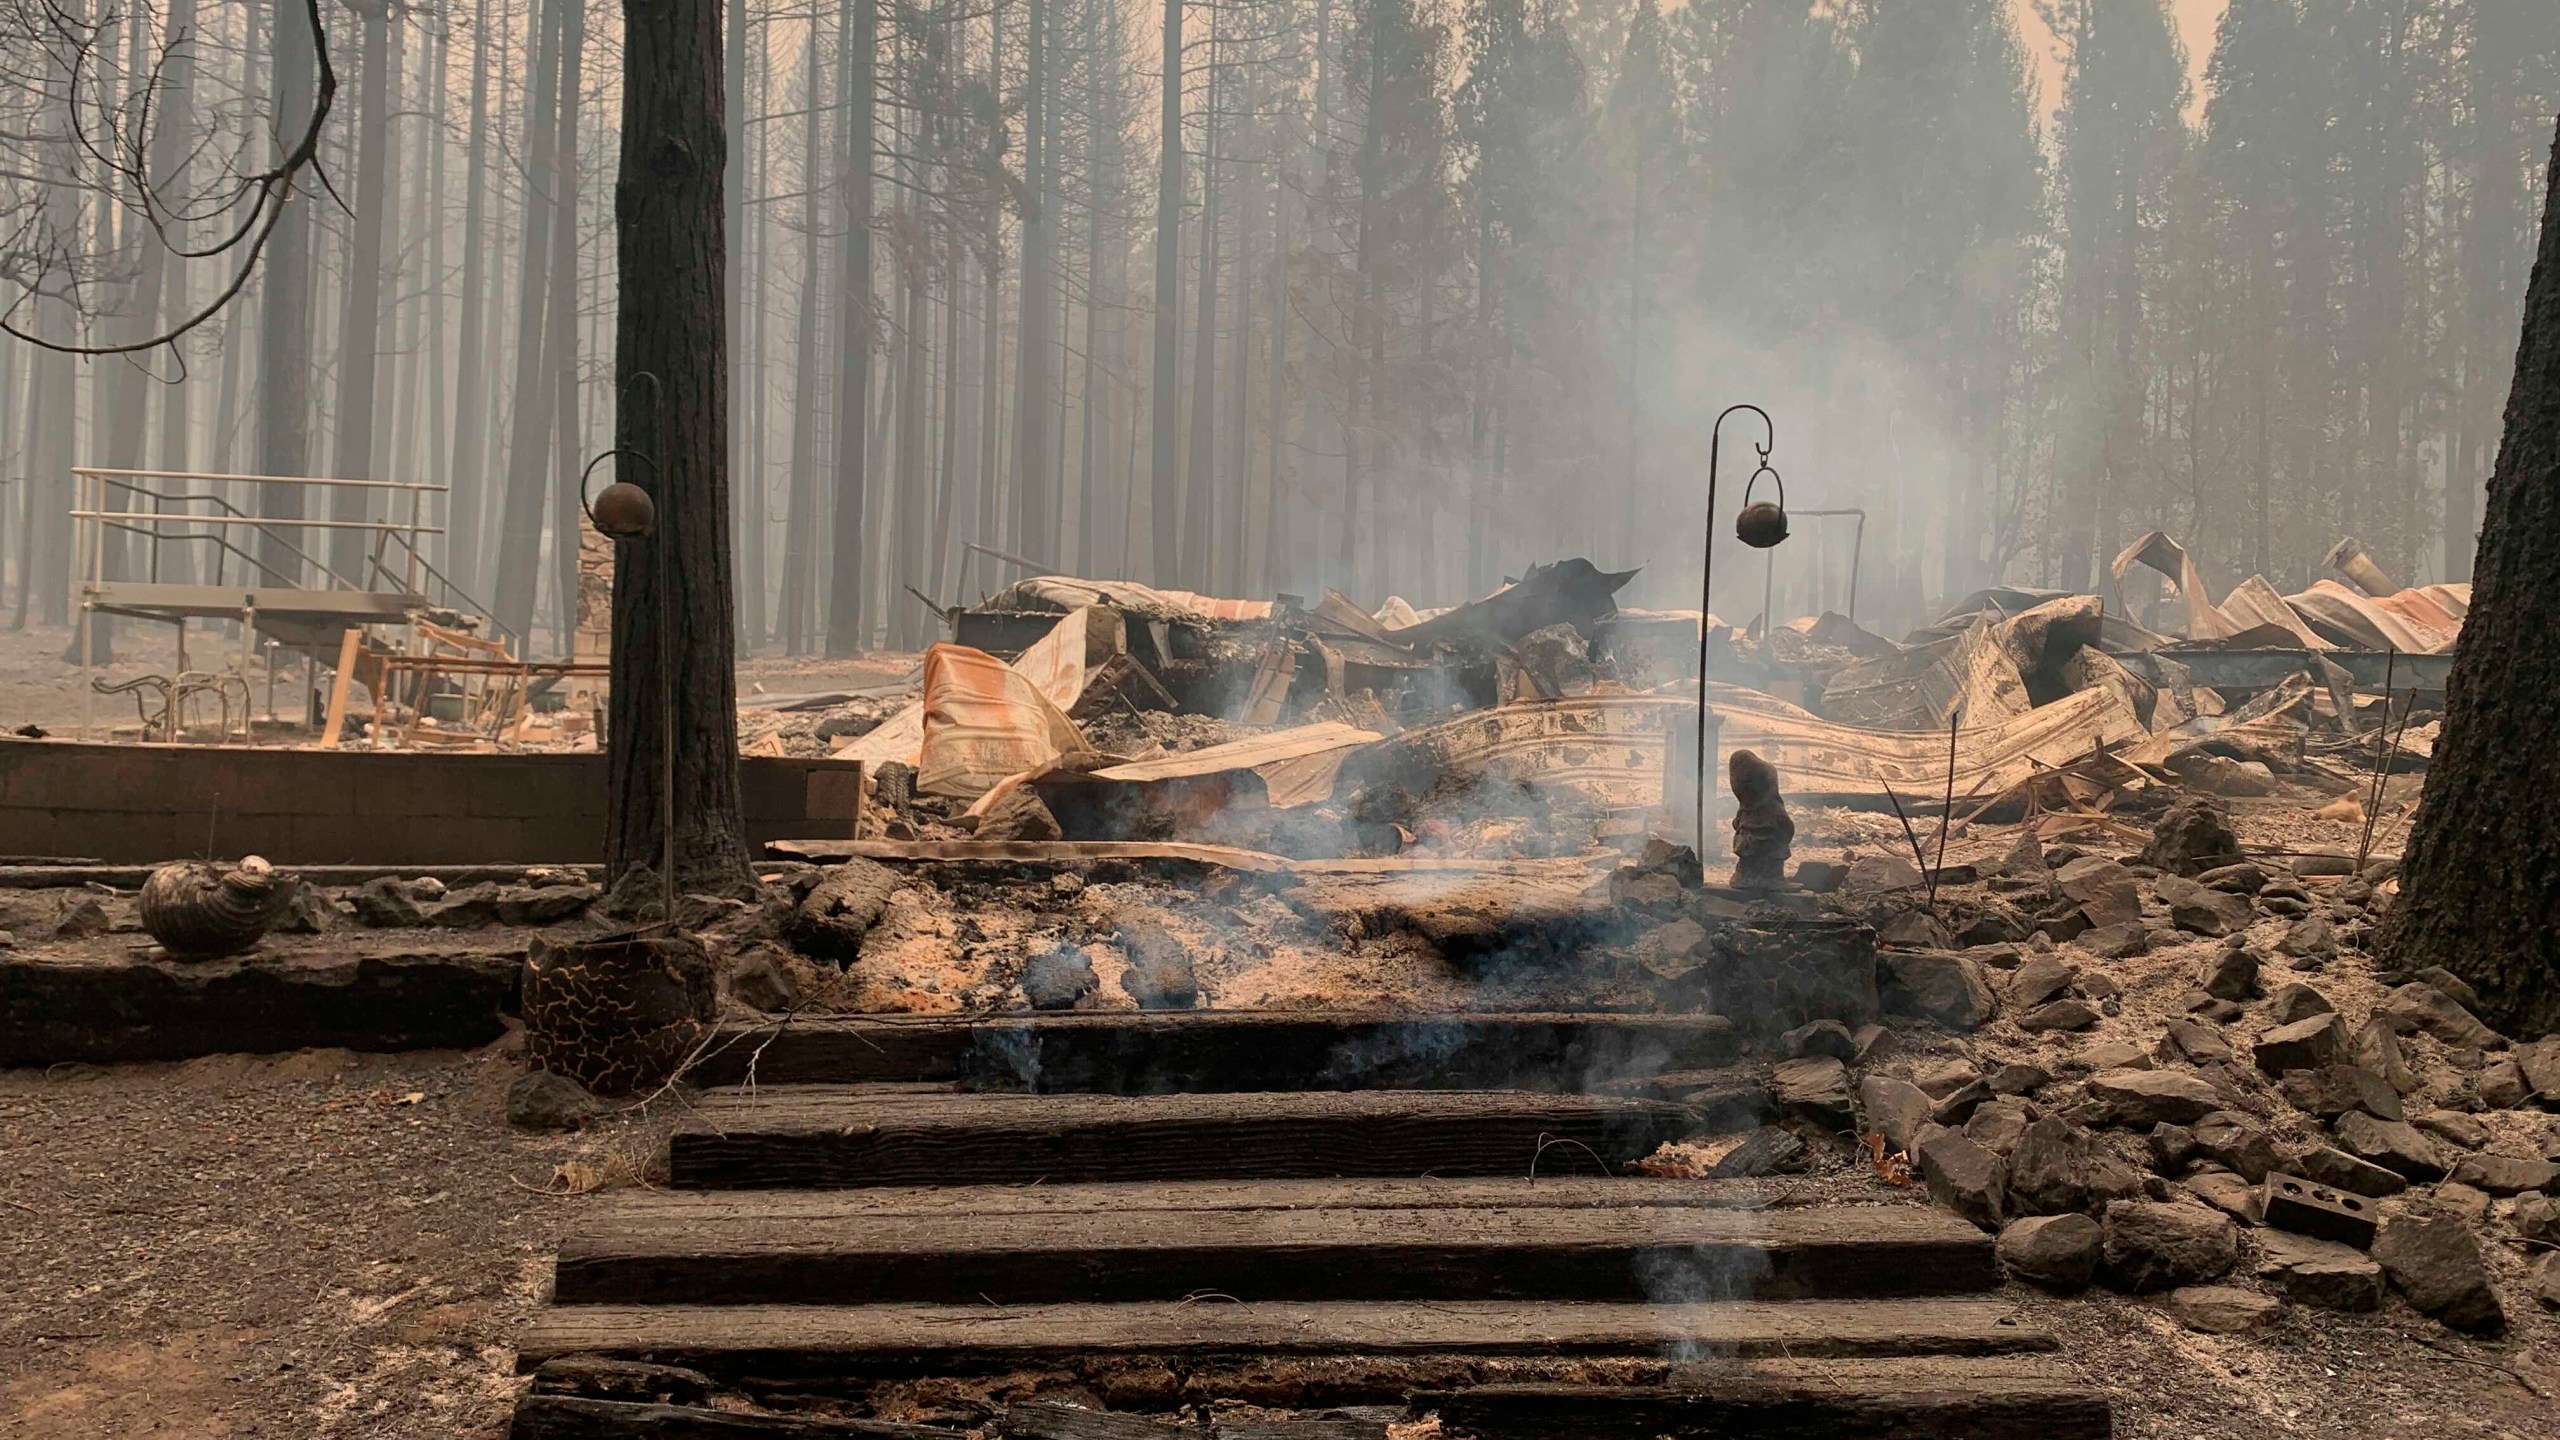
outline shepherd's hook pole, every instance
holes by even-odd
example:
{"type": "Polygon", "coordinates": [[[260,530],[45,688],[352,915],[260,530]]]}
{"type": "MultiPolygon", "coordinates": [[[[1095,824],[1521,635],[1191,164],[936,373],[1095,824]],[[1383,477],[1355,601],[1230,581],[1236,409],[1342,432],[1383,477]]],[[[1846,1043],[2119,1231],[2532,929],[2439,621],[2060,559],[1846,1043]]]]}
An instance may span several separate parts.
{"type": "Polygon", "coordinates": [[[1716,502],[1722,423],[1736,411],[1747,411],[1760,418],[1769,438],[1756,446],[1760,463],[1765,465],[1774,449],[1774,423],[1763,409],[1750,403],[1736,403],[1720,413],[1711,432],[1709,483],[1702,564],[1699,648],[1696,753],[1697,783],[1696,848],[1701,857],[1709,853],[1711,833],[1709,820],[1713,790],[1709,732],[1708,679],[1708,654],[1711,632],[1712,557],[1716,526],[1716,502]]]}

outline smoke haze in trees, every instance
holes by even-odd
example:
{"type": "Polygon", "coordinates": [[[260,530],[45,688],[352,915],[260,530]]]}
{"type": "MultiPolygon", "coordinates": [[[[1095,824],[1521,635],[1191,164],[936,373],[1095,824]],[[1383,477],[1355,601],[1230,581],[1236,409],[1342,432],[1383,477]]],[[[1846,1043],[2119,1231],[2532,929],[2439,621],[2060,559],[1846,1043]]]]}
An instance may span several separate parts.
{"type": "MultiPolygon", "coordinates": [[[[737,1],[727,5],[729,448],[742,644],[838,654],[931,637],[919,590],[947,606],[1014,579],[1012,562],[1250,597],[1285,591],[1444,606],[1563,553],[1645,570],[1626,604],[1694,606],[1710,425],[1734,401],[1769,409],[1791,508],[1867,511],[1858,619],[1891,632],[1990,582],[2086,587],[2123,542],[2155,527],[2185,538],[2209,574],[2303,584],[2343,530],[2410,582],[2466,577],[2530,263],[2547,119],[2560,104],[2560,8],[2535,0],[1254,0],[1180,9],[1120,0],[737,1]],[[1178,145],[1162,146],[1168,38],[1178,145]]],[[[170,346],[86,361],[0,339],[0,601],[20,623],[66,617],[69,467],[108,463],[448,482],[441,564],[547,655],[567,648],[566,484],[610,437],[621,10],[598,0],[438,0],[398,7],[324,4],[321,53],[290,2],[11,0],[0,6],[0,305],[22,331],[91,346],[149,340],[219,298],[239,273],[237,181],[275,167],[325,57],[337,100],[245,286],[170,346]]],[[[1852,522],[1809,518],[1769,557],[1720,548],[1716,609],[1732,623],[1846,606],[1852,522]]],[[[1732,424],[1723,534],[1759,437],[1732,424]]]]}

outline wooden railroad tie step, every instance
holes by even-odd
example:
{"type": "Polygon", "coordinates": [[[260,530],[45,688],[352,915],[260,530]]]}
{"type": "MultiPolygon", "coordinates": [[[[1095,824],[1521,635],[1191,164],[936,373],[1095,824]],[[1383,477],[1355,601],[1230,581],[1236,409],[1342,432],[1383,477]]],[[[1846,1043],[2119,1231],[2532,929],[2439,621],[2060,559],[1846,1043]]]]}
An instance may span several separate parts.
{"type": "Polygon", "coordinates": [[[1575,1182],[1448,1182],[1513,1202],[1447,1209],[1366,1205],[1362,1182],[1289,1182],[1306,1209],[1185,1204],[1186,1185],[1105,1186],[1119,1203],[1073,1210],[1019,1205],[1020,1190],[629,1194],[592,1207],[561,1245],[555,1294],[559,1304],[834,1304],[873,1300],[1026,1302],[1174,1300],[1208,1290],[1239,1300],[1535,1299],[1672,1300],[1902,1296],[1996,1289],[2000,1278],[1991,1238],[1948,1212],[1920,1205],[1759,1210],[1703,1205],[1543,1205],[1538,1189],[1661,1191],[1672,1181],[1592,1180],[1575,1182]],[[903,1207],[876,1200],[910,1194],[924,1202],[903,1207]]]}
{"type": "Polygon", "coordinates": [[[1693,1113],[1672,1102],[1512,1091],[1231,1093],[1142,1096],[879,1095],[818,1084],[707,1093],[670,1137],[670,1183],[685,1189],[1061,1183],[1209,1178],[1256,1179],[1338,1176],[1531,1176],[1613,1169],[1695,1129],[1693,1113]]]}
{"type": "Polygon", "coordinates": [[[1437,1410],[1444,1433],[1462,1440],[1654,1440],[1658,1437],[1728,1437],[1734,1440],[2109,1440],[2111,1405],[2056,1356],[2011,1355],[1982,1357],[1903,1357],[1830,1361],[1779,1359],[1684,1375],[1662,1386],[1492,1385],[1413,1397],[1416,1410],[1437,1410]]]}
{"type": "Polygon", "coordinates": [[[1723,1016],[1502,1013],[1419,1015],[1402,1013],[1205,1011],[1019,1015],[984,1018],[953,1016],[824,1016],[724,1027],[697,1070],[706,1085],[943,1080],[992,1089],[1131,1094],[1212,1091],[1493,1088],[1580,1090],[1632,1076],[1726,1065],[1739,1054],[1739,1035],[1723,1016]]]}
{"type": "Polygon", "coordinates": [[[2010,1355],[2052,1350],[2051,1336],[2018,1324],[2012,1308],[1994,1298],[1668,1304],[1509,1301],[1233,1303],[1212,1299],[1127,1304],[971,1304],[555,1306],[539,1314],[518,1342],[519,1367],[527,1371],[558,1355],[594,1355],[690,1368],[720,1380],[751,1378],[759,1385],[861,1385],[889,1379],[1138,1364],[1181,1366],[1324,1357],[1330,1383],[1396,1400],[1423,1375],[1463,1381],[1469,1360],[1508,1370],[1523,1361],[1597,1357],[1840,1360],[1860,1357],[2010,1355]]]}

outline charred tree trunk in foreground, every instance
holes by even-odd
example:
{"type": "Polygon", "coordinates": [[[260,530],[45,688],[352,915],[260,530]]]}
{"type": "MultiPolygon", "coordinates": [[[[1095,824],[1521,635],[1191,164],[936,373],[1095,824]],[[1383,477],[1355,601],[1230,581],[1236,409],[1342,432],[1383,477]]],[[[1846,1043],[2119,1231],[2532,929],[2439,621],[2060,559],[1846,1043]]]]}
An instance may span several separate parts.
{"type": "Polygon", "coordinates": [[[621,143],[615,198],[618,280],[615,445],[654,463],[624,462],[619,473],[650,488],[658,504],[654,536],[619,546],[612,634],[607,865],[613,877],[657,862],[661,840],[661,680],[672,663],[677,879],[687,892],[740,893],[753,887],[743,829],[737,763],[734,629],[727,482],[727,371],[725,365],[721,0],[626,0],[621,143]],[[678,604],[672,657],[662,651],[661,608],[678,604]],[[671,546],[672,595],[660,582],[661,546],[671,546]]]}
{"type": "Polygon", "coordinates": [[[2404,901],[2391,926],[2390,954],[2404,969],[2440,963],[2478,988],[2485,1018],[2510,1035],[2529,1037],[2560,1029],[2560,962],[2555,962],[2552,927],[2560,909],[2560,814],[2549,798],[2560,794],[2560,659],[2560,170],[2555,170],[2528,296],[2502,448],[2490,485],[2476,562],[2473,600],[2451,670],[2445,721],[2403,867],[2404,901]]]}

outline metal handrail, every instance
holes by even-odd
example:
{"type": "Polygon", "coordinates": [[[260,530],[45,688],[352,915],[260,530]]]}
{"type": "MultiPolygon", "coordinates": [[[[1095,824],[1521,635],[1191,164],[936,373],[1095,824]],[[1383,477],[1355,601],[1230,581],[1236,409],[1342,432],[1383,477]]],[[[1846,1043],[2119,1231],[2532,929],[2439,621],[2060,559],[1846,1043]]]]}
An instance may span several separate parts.
{"type": "Polygon", "coordinates": [[[285,476],[74,466],[71,472],[76,476],[201,480],[230,483],[241,482],[268,485],[314,486],[432,492],[447,491],[448,486],[424,482],[399,482],[345,478],[285,476]]]}
{"type": "MultiPolygon", "coordinates": [[[[160,501],[191,502],[201,500],[214,504],[233,517],[241,517],[257,523],[268,523],[264,517],[255,517],[218,495],[161,496],[148,488],[108,478],[118,472],[75,470],[75,474],[88,474],[113,487],[160,501]]],[[[166,517],[165,512],[122,511],[105,513],[104,523],[146,535],[155,546],[165,540],[199,538],[185,535],[167,536],[155,530],[145,531],[131,522],[136,519],[156,521],[170,518],[193,523],[224,523],[205,516],[166,517]]],[[[270,537],[305,564],[350,590],[360,590],[365,587],[340,574],[281,534],[270,537]]],[[[285,583],[270,564],[215,536],[206,536],[220,542],[220,548],[240,555],[266,575],[269,583],[285,583]]],[[[73,518],[101,518],[98,512],[74,511],[73,518]]],[[[274,523],[286,523],[286,517],[279,517],[274,523]]]]}

